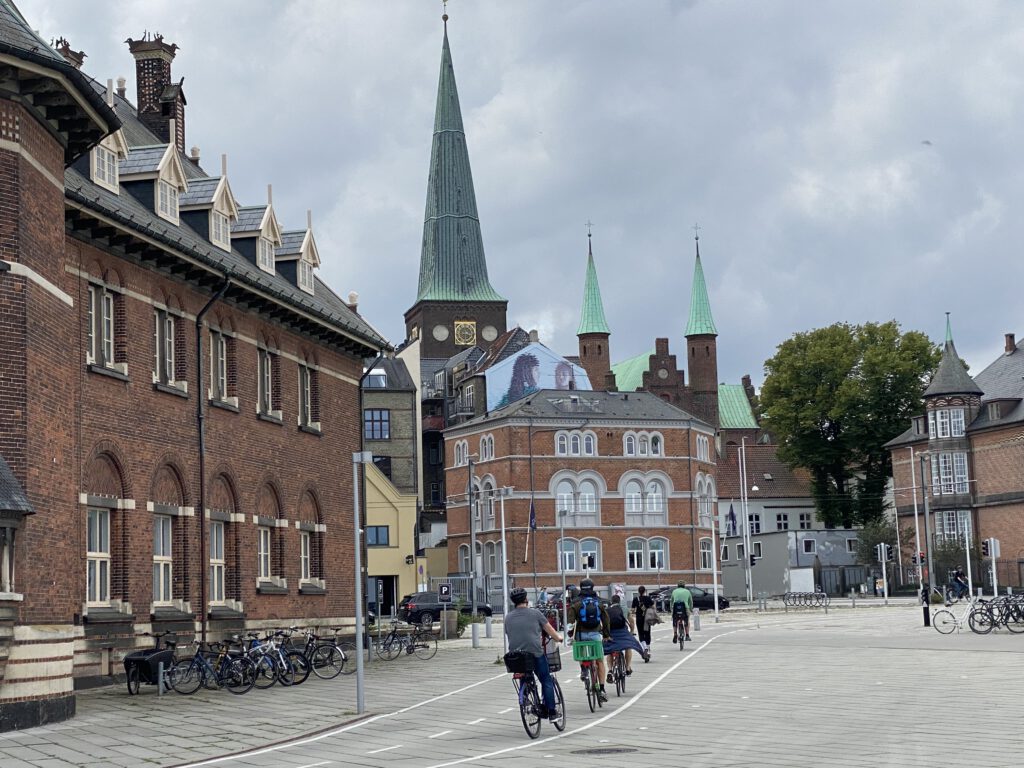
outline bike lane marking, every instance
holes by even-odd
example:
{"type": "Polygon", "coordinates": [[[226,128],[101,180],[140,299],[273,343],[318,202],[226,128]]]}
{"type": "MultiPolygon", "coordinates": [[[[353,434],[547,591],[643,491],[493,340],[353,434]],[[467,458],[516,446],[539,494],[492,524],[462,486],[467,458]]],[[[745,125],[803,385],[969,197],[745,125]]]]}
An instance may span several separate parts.
{"type": "Polygon", "coordinates": [[[397,744],[377,749],[367,752],[368,755],[376,754],[394,749],[400,748],[403,745],[397,744]]]}
{"type": "Polygon", "coordinates": [[[573,730],[560,733],[541,739],[487,753],[470,756],[432,765],[426,768],[446,768],[450,766],[459,765],[527,749],[534,746],[543,745],[581,733],[602,724],[627,710],[681,666],[694,658],[714,641],[737,632],[747,631],[751,628],[738,628],[710,638],[697,648],[668,668],[635,695],[627,700],[620,706],[603,716],[573,730]]]}

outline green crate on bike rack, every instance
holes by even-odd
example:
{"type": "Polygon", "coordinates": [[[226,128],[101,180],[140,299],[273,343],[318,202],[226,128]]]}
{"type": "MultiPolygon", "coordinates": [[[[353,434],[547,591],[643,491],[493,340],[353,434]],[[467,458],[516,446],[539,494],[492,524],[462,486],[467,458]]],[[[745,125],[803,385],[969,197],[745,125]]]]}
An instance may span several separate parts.
{"type": "Polygon", "coordinates": [[[574,661],[592,661],[600,659],[604,656],[603,642],[599,640],[592,640],[588,641],[575,641],[572,646],[574,661]]]}

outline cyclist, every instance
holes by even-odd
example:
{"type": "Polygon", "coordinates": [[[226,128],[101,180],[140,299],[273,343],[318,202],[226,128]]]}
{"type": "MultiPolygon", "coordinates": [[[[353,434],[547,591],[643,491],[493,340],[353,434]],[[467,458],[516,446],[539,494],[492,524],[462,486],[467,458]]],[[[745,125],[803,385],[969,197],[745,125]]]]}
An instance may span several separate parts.
{"type": "MultiPolygon", "coordinates": [[[[578,630],[574,638],[583,641],[603,641],[610,638],[610,622],[607,608],[600,600],[594,590],[594,583],[588,577],[580,581],[578,597],[569,605],[568,621],[578,630]]],[[[606,669],[603,655],[595,661],[598,674],[598,697],[600,701],[607,702],[604,684],[606,676],[606,669]]],[[[581,665],[581,678],[586,674],[581,665]]]]}
{"type": "Polygon", "coordinates": [[[968,595],[970,591],[968,583],[962,567],[958,566],[950,581],[951,587],[957,598],[961,598],[965,595],[968,595]]]}
{"type": "Polygon", "coordinates": [[[687,589],[684,580],[679,580],[677,588],[672,591],[670,603],[673,619],[673,643],[678,642],[678,636],[679,624],[682,622],[685,640],[690,640],[689,631],[689,616],[693,611],[692,593],[687,589]]]}
{"type": "Polygon", "coordinates": [[[624,651],[625,671],[627,676],[632,674],[631,664],[633,649],[643,653],[643,649],[635,636],[635,625],[632,612],[627,613],[622,607],[620,593],[612,596],[612,603],[607,607],[611,639],[605,642],[605,651],[608,661],[608,672],[606,680],[609,684],[614,683],[611,671],[611,654],[618,651],[624,651]]]}
{"type": "Polygon", "coordinates": [[[530,652],[535,658],[535,673],[541,685],[543,703],[545,710],[540,716],[554,720],[558,718],[555,701],[555,695],[547,657],[542,642],[542,633],[553,639],[556,643],[562,641],[562,637],[539,610],[529,607],[527,593],[524,588],[519,587],[511,591],[510,598],[514,607],[504,619],[504,630],[508,640],[509,651],[530,652]]]}
{"type": "Polygon", "coordinates": [[[632,602],[631,611],[634,615],[634,625],[637,630],[645,663],[650,661],[651,625],[646,622],[647,609],[655,607],[654,600],[647,594],[645,586],[641,585],[637,588],[637,593],[632,602]]]}

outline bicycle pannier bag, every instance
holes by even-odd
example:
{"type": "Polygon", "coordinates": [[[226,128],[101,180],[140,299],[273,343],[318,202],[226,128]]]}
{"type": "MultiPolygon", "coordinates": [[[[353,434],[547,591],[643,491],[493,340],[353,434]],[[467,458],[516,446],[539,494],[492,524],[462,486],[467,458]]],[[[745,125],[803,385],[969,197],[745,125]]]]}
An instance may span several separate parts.
{"type": "Polygon", "coordinates": [[[507,671],[514,673],[529,673],[535,670],[536,659],[531,653],[524,651],[510,651],[503,656],[507,671]]]}

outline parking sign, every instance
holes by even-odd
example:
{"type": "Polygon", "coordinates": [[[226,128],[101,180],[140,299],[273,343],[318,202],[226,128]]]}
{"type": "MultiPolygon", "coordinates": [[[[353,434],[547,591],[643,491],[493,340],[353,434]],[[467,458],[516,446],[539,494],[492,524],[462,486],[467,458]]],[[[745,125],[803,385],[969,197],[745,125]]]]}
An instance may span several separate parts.
{"type": "Polygon", "coordinates": [[[442,582],[438,584],[438,599],[440,603],[451,603],[452,599],[452,586],[450,582],[442,582]]]}

